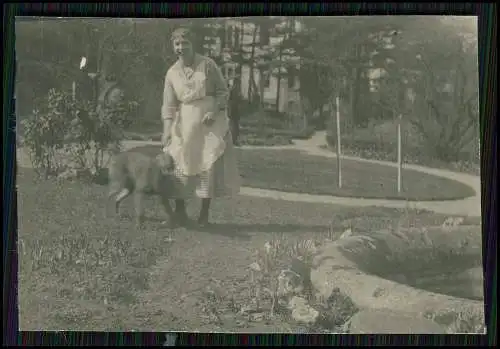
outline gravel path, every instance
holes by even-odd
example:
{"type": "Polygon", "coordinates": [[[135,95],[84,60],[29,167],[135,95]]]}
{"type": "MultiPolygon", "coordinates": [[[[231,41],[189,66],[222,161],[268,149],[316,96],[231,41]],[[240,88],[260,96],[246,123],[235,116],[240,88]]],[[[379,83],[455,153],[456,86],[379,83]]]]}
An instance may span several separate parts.
{"type": "MultiPolygon", "coordinates": [[[[327,195],[315,195],[283,192],[279,191],[245,187],[241,187],[241,195],[269,198],[280,200],[332,204],[357,207],[370,206],[379,206],[391,208],[412,208],[428,210],[443,214],[469,216],[481,216],[480,177],[473,175],[415,165],[404,165],[405,168],[454,180],[458,181],[475,189],[476,195],[465,199],[440,201],[415,201],[372,199],[338,197],[327,195]]],[[[335,158],[336,154],[320,147],[326,144],[325,131],[316,132],[309,140],[295,140],[293,145],[273,147],[266,147],[244,146],[240,148],[247,149],[263,148],[276,150],[285,149],[295,149],[311,155],[335,158]]],[[[395,167],[397,164],[385,161],[371,160],[348,156],[343,156],[343,158],[362,162],[378,164],[395,167]]],[[[25,167],[31,167],[28,156],[22,149],[17,149],[17,159],[20,166],[25,167]]],[[[124,148],[128,149],[144,145],[159,144],[159,142],[147,141],[124,141],[124,148]]]]}

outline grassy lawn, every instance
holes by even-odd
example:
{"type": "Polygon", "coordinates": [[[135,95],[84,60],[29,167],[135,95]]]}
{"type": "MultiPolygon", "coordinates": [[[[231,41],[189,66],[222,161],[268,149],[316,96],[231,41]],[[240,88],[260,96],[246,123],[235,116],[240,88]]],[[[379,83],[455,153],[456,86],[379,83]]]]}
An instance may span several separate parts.
{"type": "Polygon", "coordinates": [[[351,197],[420,200],[436,200],[459,199],[474,195],[473,189],[461,183],[439,177],[410,170],[403,169],[403,190],[401,194],[397,194],[397,168],[348,160],[342,160],[342,170],[343,186],[340,190],[337,185],[337,164],[336,159],[307,155],[295,150],[238,149],[239,153],[239,167],[244,180],[244,185],[251,187],[302,193],[351,197]]]}
{"type": "MultiPolygon", "coordinates": [[[[298,326],[283,318],[268,320],[251,320],[237,311],[251,302],[250,292],[252,285],[247,266],[255,260],[255,252],[263,247],[265,242],[278,236],[289,242],[305,239],[324,239],[331,224],[338,229],[351,225],[355,229],[377,229],[401,220],[404,211],[380,208],[345,208],[331,205],[298,203],[245,197],[215,201],[211,216],[216,225],[207,232],[183,229],[169,230],[160,225],[164,216],[157,202],[152,200],[148,201],[148,220],[143,231],[136,231],[129,216],[132,212],[132,199],[125,202],[125,217],[117,220],[106,206],[106,187],[75,182],[36,181],[31,170],[19,169],[17,178],[19,219],[19,288],[20,329],[25,330],[180,330],[257,332],[270,331],[296,331],[298,326]]],[[[408,216],[407,224],[414,225],[440,224],[446,217],[420,211],[408,216]]],[[[190,202],[189,211],[193,215],[198,209],[198,202],[190,202]]]]}

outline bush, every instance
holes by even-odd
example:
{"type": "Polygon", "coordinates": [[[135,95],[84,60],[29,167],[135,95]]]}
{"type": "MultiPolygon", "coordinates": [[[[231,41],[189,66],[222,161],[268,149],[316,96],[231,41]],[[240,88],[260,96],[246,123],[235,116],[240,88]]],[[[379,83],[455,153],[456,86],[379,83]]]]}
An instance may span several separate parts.
{"type": "Polygon", "coordinates": [[[250,145],[268,146],[291,145],[293,139],[308,139],[314,134],[315,130],[313,124],[306,128],[302,128],[302,123],[296,124],[291,124],[288,115],[274,111],[264,110],[258,110],[241,117],[240,125],[241,133],[239,140],[241,144],[250,145]]]}
{"type": "Polygon", "coordinates": [[[300,131],[293,132],[292,137],[292,138],[296,139],[300,139],[303,140],[311,138],[315,132],[315,128],[311,126],[307,128],[300,131]]]}
{"type": "MultiPolygon", "coordinates": [[[[342,135],[342,150],[344,154],[370,159],[388,161],[397,161],[397,142],[395,138],[395,125],[390,124],[386,125],[382,124],[362,129],[358,129],[342,135]],[[389,131],[385,126],[389,126],[389,131]]],[[[418,164],[434,167],[443,167],[448,169],[468,172],[478,174],[480,161],[479,153],[476,144],[471,144],[470,149],[464,150],[458,154],[458,161],[452,162],[440,159],[431,147],[425,145],[425,143],[412,129],[408,129],[408,125],[405,125],[403,131],[403,161],[407,163],[418,164]]],[[[337,143],[335,127],[329,127],[326,140],[329,147],[335,149],[337,143]]]]}
{"type": "Polygon", "coordinates": [[[75,107],[68,95],[57,92],[55,89],[50,89],[48,96],[47,105],[40,109],[35,109],[31,115],[26,119],[21,121],[21,125],[24,129],[22,142],[23,146],[27,147],[33,167],[38,175],[42,175],[48,177],[58,172],[62,168],[61,154],[64,150],[65,142],[65,134],[69,127],[69,120],[67,116],[75,112],[75,107]]]}
{"type": "Polygon", "coordinates": [[[87,101],[74,101],[69,93],[51,89],[48,96],[47,105],[42,105],[40,109],[34,110],[32,115],[22,122],[24,127],[24,134],[23,145],[28,148],[33,166],[39,175],[43,174],[46,178],[53,175],[57,175],[66,170],[75,169],[95,175],[100,173],[105,166],[104,159],[105,150],[119,148],[120,142],[124,136],[124,130],[128,124],[132,103],[120,103],[115,107],[97,111],[94,103],[87,101]]]}

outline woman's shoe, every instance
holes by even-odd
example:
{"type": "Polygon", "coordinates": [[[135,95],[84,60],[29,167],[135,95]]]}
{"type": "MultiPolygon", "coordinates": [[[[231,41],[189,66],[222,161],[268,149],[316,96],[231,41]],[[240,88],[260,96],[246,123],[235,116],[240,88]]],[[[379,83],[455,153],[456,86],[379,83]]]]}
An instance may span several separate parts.
{"type": "Polygon", "coordinates": [[[198,223],[198,227],[204,228],[208,226],[209,224],[209,216],[211,200],[210,198],[203,198],[200,212],[199,217],[197,223],[198,223]]]}
{"type": "Polygon", "coordinates": [[[209,221],[208,216],[200,216],[197,221],[197,223],[199,227],[204,228],[208,227],[210,225],[209,221]]]}
{"type": "Polygon", "coordinates": [[[174,221],[177,226],[185,227],[189,227],[191,224],[192,226],[191,221],[187,214],[186,213],[181,211],[182,212],[176,212],[174,221]]]}

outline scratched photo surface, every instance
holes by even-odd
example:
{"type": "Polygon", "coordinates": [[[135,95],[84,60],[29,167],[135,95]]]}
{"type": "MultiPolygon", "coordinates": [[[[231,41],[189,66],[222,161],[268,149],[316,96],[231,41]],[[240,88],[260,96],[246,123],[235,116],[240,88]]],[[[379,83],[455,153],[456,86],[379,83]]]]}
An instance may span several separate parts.
{"type": "Polygon", "coordinates": [[[285,16],[188,19],[60,18],[16,17],[16,85],[19,284],[19,330],[130,331],[168,331],[254,333],[484,333],[481,236],[477,17],[445,16],[287,17],[285,16]]]}

